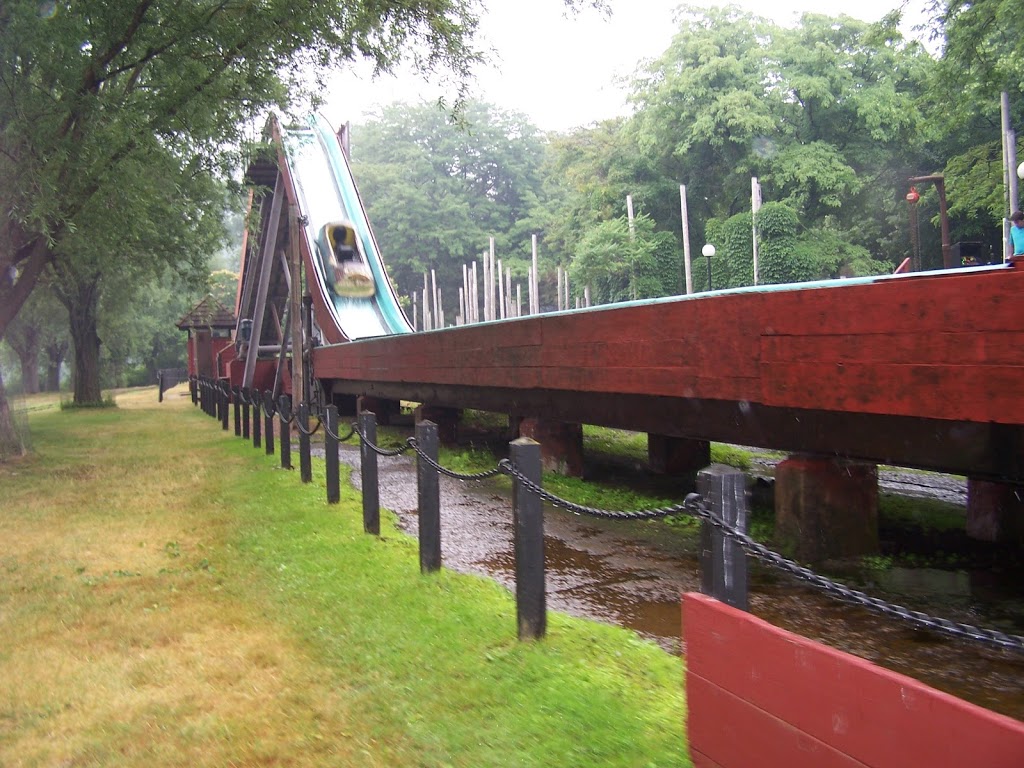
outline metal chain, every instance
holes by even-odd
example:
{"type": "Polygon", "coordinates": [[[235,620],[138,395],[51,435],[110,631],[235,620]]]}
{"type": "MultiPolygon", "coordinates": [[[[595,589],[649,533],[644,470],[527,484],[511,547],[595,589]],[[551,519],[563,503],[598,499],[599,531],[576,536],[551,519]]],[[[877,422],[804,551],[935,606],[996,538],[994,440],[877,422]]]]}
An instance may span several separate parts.
{"type": "Polygon", "coordinates": [[[340,437],[333,432],[327,425],[326,421],[321,420],[326,435],[339,442],[345,442],[351,438],[355,433],[354,425],[350,425],[350,430],[344,437],[340,437]]]}
{"type": "MultiPolygon", "coordinates": [[[[623,520],[645,520],[661,518],[687,512],[686,502],[668,507],[626,512],[601,510],[573,503],[552,494],[534,483],[519,471],[509,459],[502,459],[498,465],[499,470],[510,475],[520,482],[523,486],[545,501],[579,515],[584,515],[601,518],[623,520]]],[[[699,498],[699,494],[690,494],[687,498],[695,497],[699,498]]]]}
{"type": "Polygon", "coordinates": [[[445,468],[439,464],[424,452],[418,445],[415,437],[408,437],[407,443],[416,453],[418,457],[422,458],[425,462],[438,472],[452,478],[462,480],[473,481],[480,480],[495,476],[503,471],[500,465],[494,469],[479,473],[469,474],[463,474],[445,468]]]}
{"type": "Polygon", "coordinates": [[[611,512],[574,504],[545,491],[527,478],[506,458],[498,464],[529,490],[550,503],[579,514],[616,519],[649,519],[668,516],[682,512],[708,522],[737,544],[750,555],[838,599],[911,624],[916,627],[929,629],[961,639],[969,639],[994,645],[1002,648],[1024,652],[1024,637],[935,617],[875,598],[824,577],[769,549],[714,515],[699,493],[688,494],[682,505],[636,512],[611,512]]]}
{"type": "Polygon", "coordinates": [[[383,449],[366,439],[365,435],[358,430],[358,424],[354,422],[351,425],[353,432],[357,434],[362,442],[374,452],[380,456],[391,457],[397,456],[405,453],[409,450],[411,446],[407,444],[398,449],[392,450],[383,449]]]}
{"type": "MultiPolygon", "coordinates": [[[[356,434],[365,445],[379,455],[390,457],[401,455],[411,449],[436,471],[454,479],[470,481],[486,479],[502,472],[513,477],[525,488],[543,500],[578,515],[621,520],[649,520],[684,514],[699,518],[715,527],[727,538],[736,543],[748,554],[843,602],[860,606],[919,628],[929,629],[955,638],[972,640],[1024,653],[1024,637],[936,617],[876,598],[833,581],[769,549],[714,515],[700,495],[696,493],[687,494],[683,503],[666,507],[632,511],[609,511],[573,503],[548,492],[525,476],[509,459],[502,459],[494,469],[479,473],[465,474],[446,469],[425,453],[418,445],[415,437],[409,437],[400,449],[386,450],[368,441],[356,423],[352,423],[349,434],[342,439],[331,432],[318,414],[317,427],[306,431],[291,412],[288,417],[280,416],[289,425],[294,421],[300,433],[311,437],[321,426],[335,439],[344,442],[356,434]]],[[[241,402],[246,403],[245,395],[240,393],[241,402]]]]}
{"type": "Polygon", "coordinates": [[[951,636],[985,642],[1007,649],[1024,652],[1024,637],[935,617],[878,599],[830,580],[774,552],[716,517],[697,494],[691,494],[688,498],[688,507],[694,515],[710,523],[754,557],[794,576],[800,580],[845,602],[856,604],[887,616],[907,622],[917,627],[931,629],[951,636]]]}
{"type": "Polygon", "coordinates": [[[303,435],[309,437],[314,435],[319,429],[323,425],[323,421],[317,416],[317,425],[311,430],[307,430],[302,424],[302,423],[296,420],[295,424],[298,431],[303,435]]]}

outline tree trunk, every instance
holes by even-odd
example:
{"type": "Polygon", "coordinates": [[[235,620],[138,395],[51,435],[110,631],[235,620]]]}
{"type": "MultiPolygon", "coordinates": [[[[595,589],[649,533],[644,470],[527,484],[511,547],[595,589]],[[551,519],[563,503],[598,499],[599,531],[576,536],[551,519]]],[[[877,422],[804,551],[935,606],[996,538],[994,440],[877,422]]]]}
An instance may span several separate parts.
{"type": "Polygon", "coordinates": [[[68,296],[67,307],[69,313],[74,352],[74,404],[81,405],[100,403],[102,399],[100,380],[100,341],[97,330],[98,299],[95,284],[80,287],[68,296]]]}
{"type": "Polygon", "coordinates": [[[23,456],[26,452],[24,441],[13,420],[8,399],[1,372],[0,373],[0,461],[10,458],[23,456]]]}
{"type": "Polygon", "coordinates": [[[20,356],[22,379],[22,390],[24,394],[37,394],[40,390],[39,363],[39,351],[37,347],[33,347],[25,356],[20,356]]]}
{"type": "Polygon", "coordinates": [[[26,327],[18,327],[18,333],[11,329],[6,339],[17,355],[20,361],[22,390],[23,394],[34,394],[39,392],[39,368],[40,334],[38,328],[26,327]]]}
{"type": "Polygon", "coordinates": [[[56,342],[46,346],[45,351],[47,357],[46,372],[45,391],[52,392],[59,392],[60,388],[60,380],[61,368],[68,351],[68,346],[66,342],[56,342]]]}

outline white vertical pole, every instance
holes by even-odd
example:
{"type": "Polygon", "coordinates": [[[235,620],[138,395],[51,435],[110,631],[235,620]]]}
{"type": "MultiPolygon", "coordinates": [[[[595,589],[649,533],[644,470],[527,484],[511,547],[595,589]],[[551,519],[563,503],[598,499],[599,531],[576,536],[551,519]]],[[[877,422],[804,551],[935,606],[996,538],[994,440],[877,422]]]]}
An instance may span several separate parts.
{"type": "Polygon", "coordinates": [[[495,258],[495,240],[493,237],[490,241],[490,262],[487,266],[487,289],[488,303],[490,307],[490,316],[486,319],[498,319],[498,307],[495,305],[498,298],[498,287],[495,283],[495,268],[497,265],[495,258]]]}
{"type": "MultiPolygon", "coordinates": [[[[628,194],[626,199],[629,231],[631,243],[635,241],[635,233],[634,214],[632,196],[628,194]]],[[[635,265],[631,254],[630,263],[630,295],[632,300],[637,300],[637,292],[635,270],[635,265]]]]}
{"type": "Polygon", "coordinates": [[[1010,106],[1008,93],[1004,91],[1001,95],[1001,117],[1004,152],[1004,177],[1006,181],[1008,216],[1019,209],[1018,190],[1016,171],[1017,164],[1016,159],[1016,141],[1010,120],[1010,106]]]}
{"type": "Polygon", "coordinates": [[[560,312],[563,308],[563,269],[560,265],[557,269],[557,308],[560,312]]]}
{"type": "Polygon", "coordinates": [[[759,284],[759,264],[758,260],[759,248],[759,235],[756,221],[758,213],[762,205],[761,190],[757,177],[751,177],[752,230],[753,281],[754,286],[759,284]]]}
{"type": "Polygon", "coordinates": [[[590,286],[589,284],[584,287],[584,307],[591,307],[591,301],[590,286]]]}
{"type": "Polygon", "coordinates": [[[504,285],[504,277],[502,260],[497,260],[498,296],[498,316],[502,319],[506,319],[506,307],[504,285]]]}
{"type": "Polygon", "coordinates": [[[522,303],[521,288],[521,284],[517,283],[516,286],[516,300],[515,313],[514,313],[517,318],[522,316],[522,303]]]}
{"type": "Polygon", "coordinates": [[[505,273],[505,302],[507,306],[506,313],[507,317],[513,317],[512,306],[512,293],[511,270],[510,268],[506,268],[505,273]]]}
{"type": "Polygon", "coordinates": [[[442,327],[439,322],[441,316],[440,307],[440,295],[437,286],[435,269],[430,270],[433,301],[433,316],[438,323],[435,327],[442,327]]]}
{"type": "Polygon", "coordinates": [[[461,325],[466,316],[465,286],[459,286],[459,304],[458,313],[456,319],[458,325],[461,325]]]}
{"type": "Polygon", "coordinates": [[[682,230],[685,274],[685,293],[688,295],[693,293],[692,265],[689,236],[688,217],[686,190],[685,185],[680,185],[680,200],[682,224],[682,230]]]}
{"type": "Polygon", "coordinates": [[[438,292],[436,299],[437,327],[442,330],[445,326],[445,321],[441,295],[438,292]]]}
{"type": "Polygon", "coordinates": [[[411,296],[412,297],[413,313],[413,322],[414,330],[422,330],[418,324],[418,312],[417,314],[418,306],[418,294],[414,291],[411,296]]]}
{"type": "Polygon", "coordinates": [[[530,310],[531,314],[539,314],[540,310],[539,284],[538,267],[538,258],[537,235],[533,233],[532,238],[532,282],[530,288],[530,310]]]}
{"type": "Polygon", "coordinates": [[[428,289],[424,287],[422,296],[423,308],[423,320],[424,330],[427,331],[432,330],[432,319],[429,306],[429,296],[428,289]]]}
{"type": "Polygon", "coordinates": [[[569,278],[567,270],[564,273],[564,282],[563,280],[565,295],[564,305],[566,309],[570,309],[570,297],[569,282],[569,278]]]}
{"type": "Polygon", "coordinates": [[[471,266],[472,279],[471,282],[471,322],[480,322],[479,292],[478,271],[477,267],[478,261],[474,260],[471,266]]]}

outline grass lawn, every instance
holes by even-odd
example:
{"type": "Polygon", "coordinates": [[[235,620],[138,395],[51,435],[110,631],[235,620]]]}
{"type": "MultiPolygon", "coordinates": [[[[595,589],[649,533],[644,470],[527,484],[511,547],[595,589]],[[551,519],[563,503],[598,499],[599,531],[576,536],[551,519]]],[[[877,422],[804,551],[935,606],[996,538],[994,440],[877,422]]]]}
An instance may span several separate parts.
{"type": "Polygon", "coordinates": [[[296,475],[194,408],[179,386],[159,405],[155,388],[116,394],[117,409],[65,410],[28,401],[34,454],[0,466],[0,766],[37,766],[687,766],[682,661],[625,630],[551,613],[545,641],[518,642],[513,597],[489,580],[453,573],[419,574],[416,545],[384,516],[380,539],[362,533],[360,499],[345,482],[340,505],[325,504],[322,462],[314,462],[314,483],[303,486],[296,475]]]}

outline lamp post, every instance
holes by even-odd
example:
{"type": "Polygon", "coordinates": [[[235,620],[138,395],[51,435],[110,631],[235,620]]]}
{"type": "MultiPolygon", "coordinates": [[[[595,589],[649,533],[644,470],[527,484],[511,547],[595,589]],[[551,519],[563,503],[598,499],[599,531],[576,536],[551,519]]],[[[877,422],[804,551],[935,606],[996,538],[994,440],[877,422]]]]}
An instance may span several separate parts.
{"type": "Polygon", "coordinates": [[[702,254],[707,261],[708,291],[712,290],[712,284],[711,261],[716,252],[715,246],[709,242],[702,247],[702,254]]]}

